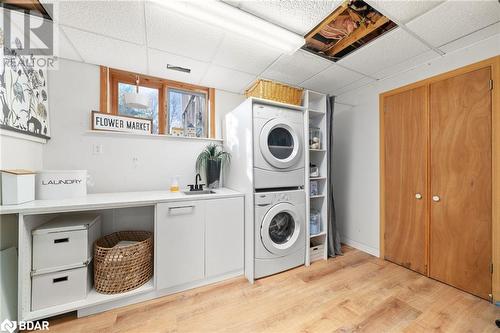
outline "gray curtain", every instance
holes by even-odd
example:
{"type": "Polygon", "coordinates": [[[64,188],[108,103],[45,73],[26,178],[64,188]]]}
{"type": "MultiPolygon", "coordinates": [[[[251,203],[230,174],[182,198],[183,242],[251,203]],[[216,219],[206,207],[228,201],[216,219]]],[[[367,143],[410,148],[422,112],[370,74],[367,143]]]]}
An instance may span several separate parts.
{"type": "Polygon", "coordinates": [[[328,190],[328,196],[327,200],[328,208],[328,256],[333,257],[342,254],[341,249],[340,236],[338,231],[336,218],[334,196],[333,179],[333,140],[333,126],[334,104],[335,96],[327,96],[327,125],[326,123],[327,131],[327,143],[328,147],[327,156],[327,166],[328,178],[327,182],[328,190]]]}

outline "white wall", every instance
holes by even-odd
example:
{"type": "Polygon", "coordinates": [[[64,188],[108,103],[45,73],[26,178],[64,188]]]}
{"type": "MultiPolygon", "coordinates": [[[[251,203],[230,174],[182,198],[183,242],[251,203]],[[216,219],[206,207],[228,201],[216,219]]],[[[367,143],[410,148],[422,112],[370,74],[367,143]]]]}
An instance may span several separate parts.
{"type": "MultiPolygon", "coordinates": [[[[60,60],[59,69],[48,74],[51,124],[51,139],[43,148],[43,169],[87,169],[96,184],[88,190],[92,192],[135,191],[146,190],[164,190],[169,188],[171,177],[178,175],[182,186],[194,182],[195,172],[195,161],[198,154],[210,141],[200,140],[174,139],[157,137],[140,137],[121,135],[97,134],[89,133],[90,125],[90,111],[99,109],[99,70],[98,66],[64,60],[60,60]],[[92,154],[92,147],[96,144],[102,145],[103,153],[99,155],[92,154]]],[[[218,123],[222,116],[244,100],[243,96],[222,91],[216,91],[216,113],[218,123]]]]}
{"type": "Polygon", "coordinates": [[[376,255],[379,254],[379,118],[378,95],[383,92],[494,56],[500,55],[500,34],[470,46],[437,58],[404,72],[336,97],[334,121],[334,182],[337,217],[341,234],[344,242],[376,255]]]}

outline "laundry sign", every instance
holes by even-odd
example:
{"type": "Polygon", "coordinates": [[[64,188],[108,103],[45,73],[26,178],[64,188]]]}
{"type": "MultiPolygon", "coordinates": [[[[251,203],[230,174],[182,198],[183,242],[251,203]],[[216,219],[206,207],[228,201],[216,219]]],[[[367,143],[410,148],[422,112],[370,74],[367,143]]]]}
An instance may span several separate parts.
{"type": "Polygon", "coordinates": [[[92,111],[92,130],[112,131],[133,133],[148,134],[152,134],[152,119],[136,118],[138,117],[125,116],[103,113],[96,111],[92,111]]]}

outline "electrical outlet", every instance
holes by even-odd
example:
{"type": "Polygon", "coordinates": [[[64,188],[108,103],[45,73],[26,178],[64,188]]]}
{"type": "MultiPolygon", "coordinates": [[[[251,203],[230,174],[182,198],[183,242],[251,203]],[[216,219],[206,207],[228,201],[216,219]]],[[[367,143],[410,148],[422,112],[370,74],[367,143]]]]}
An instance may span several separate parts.
{"type": "Polygon", "coordinates": [[[92,151],[93,155],[102,155],[103,153],[103,148],[102,144],[93,144],[92,147],[92,151]]]}

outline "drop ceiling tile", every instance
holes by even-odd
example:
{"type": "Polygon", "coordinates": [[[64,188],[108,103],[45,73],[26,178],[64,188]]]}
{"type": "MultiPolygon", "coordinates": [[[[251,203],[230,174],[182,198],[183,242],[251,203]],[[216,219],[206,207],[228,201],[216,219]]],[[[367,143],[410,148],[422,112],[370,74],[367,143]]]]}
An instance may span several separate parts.
{"type": "Polygon", "coordinates": [[[63,26],[62,28],[67,37],[72,43],[85,62],[99,65],[103,65],[119,69],[127,70],[140,73],[147,73],[147,63],[146,48],[132,43],[125,42],[111,38],[63,26]]]}
{"type": "Polygon", "coordinates": [[[364,77],[363,75],[347,69],[333,63],[330,67],[322,71],[313,77],[301,83],[301,86],[305,87],[305,88],[324,93],[330,93],[353,82],[358,80],[364,77]]]}
{"type": "Polygon", "coordinates": [[[314,75],[324,70],[332,64],[330,61],[314,55],[306,51],[300,50],[291,55],[282,55],[277,61],[261,74],[262,77],[294,85],[296,85],[308,79],[314,75]]]}
{"type": "Polygon", "coordinates": [[[473,44],[496,35],[500,34],[500,23],[496,23],[489,26],[468,35],[451,42],[440,47],[439,49],[446,53],[449,53],[473,44]]]}
{"type": "Polygon", "coordinates": [[[189,83],[198,84],[208,68],[210,64],[199,61],[153,49],[148,49],[149,63],[149,75],[155,76],[172,80],[189,83]],[[191,69],[191,73],[186,73],[167,69],[167,64],[191,69]]]}
{"type": "Polygon", "coordinates": [[[280,52],[260,43],[250,41],[241,37],[227,33],[213,60],[213,63],[229,68],[253,74],[259,74],[271,64],[280,56],[280,52]]]}
{"type": "Polygon", "coordinates": [[[259,1],[228,1],[228,3],[263,19],[270,22],[301,35],[304,35],[317,25],[321,21],[332,12],[341,4],[342,0],[303,1],[291,0],[263,0],[259,1]]]}
{"type": "Polygon", "coordinates": [[[76,49],[71,43],[62,29],[62,28],[58,27],[56,39],[58,43],[55,50],[55,55],[61,58],[73,60],[81,62],[83,60],[76,50],[76,49]]]}
{"type": "Polygon", "coordinates": [[[148,46],[153,48],[203,61],[211,61],[224,35],[223,31],[219,29],[190,18],[174,13],[163,7],[156,4],[148,3],[146,6],[146,16],[148,40],[148,46]]]}
{"type": "Polygon", "coordinates": [[[200,83],[201,85],[205,86],[212,87],[224,90],[231,92],[240,93],[244,91],[255,79],[255,75],[251,75],[247,73],[245,73],[222,67],[215,65],[211,65],[203,78],[200,83]]]}
{"type": "Polygon", "coordinates": [[[433,8],[444,2],[442,1],[417,0],[407,1],[398,0],[400,1],[375,0],[369,0],[368,3],[383,14],[394,20],[404,23],[408,22],[412,19],[423,14],[433,8]]]}
{"type": "Polygon", "coordinates": [[[421,16],[408,23],[407,27],[432,45],[438,47],[499,21],[500,21],[500,5],[497,0],[485,0],[481,1],[448,1],[440,5],[421,16]]]}
{"type": "Polygon", "coordinates": [[[54,19],[64,25],[122,40],[143,45],[145,44],[144,2],[140,1],[58,1],[58,13],[54,19]]]}
{"type": "Polygon", "coordinates": [[[371,83],[375,82],[377,81],[373,79],[368,77],[362,77],[362,78],[344,86],[333,90],[328,93],[335,96],[339,96],[349,91],[362,87],[371,83]]]}
{"type": "Polygon", "coordinates": [[[374,74],[373,76],[380,79],[395,75],[395,74],[409,70],[430,60],[441,57],[441,55],[436,52],[432,50],[430,50],[397,64],[393,66],[388,67],[374,74]]]}
{"type": "MultiPolygon", "coordinates": [[[[340,64],[346,67],[371,76],[385,69],[408,60],[429,50],[429,48],[406,32],[400,28],[396,28],[365,46],[350,54],[338,62],[340,64]]],[[[376,79],[381,77],[374,76],[376,79]]]]}

